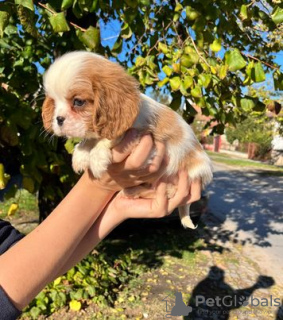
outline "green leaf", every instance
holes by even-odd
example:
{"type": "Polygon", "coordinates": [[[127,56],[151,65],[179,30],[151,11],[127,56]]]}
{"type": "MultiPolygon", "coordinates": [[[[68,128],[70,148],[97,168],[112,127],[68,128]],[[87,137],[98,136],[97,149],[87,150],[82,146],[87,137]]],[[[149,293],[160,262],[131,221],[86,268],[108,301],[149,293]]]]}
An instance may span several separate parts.
{"type": "Polygon", "coordinates": [[[195,50],[189,46],[186,46],[184,52],[185,50],[185,54],[181,56],[180,62],[181,64],[182,65],[186,67],[190,67],[195,64],[198,63],[199,59],[199,56],[195,50]]]}
{"type": "Polygon", "coordinates": [[[158,45],[158,50],[165,54],[168,53],[168,48],[166,44],[159,42],[158,45]]]}
{"type": "Polygon", "coordinates": [[[165,78],[157,83],[158,87],[162,87],[163,86],[167,83],[169,82],[169,78],[165,77],[167,78],[165,78]]]}
{"type": "Polygon", "coordinates": [[[121,30],[121,34],[120,34],[122,38],[127,39],[131,38],[132,34],[132,30],[131,29],[127,23],[124,23],[124,24],[121,30]]]}
{"type": "Polygon", "coordinates": [[[145,6],[150,6],[151,2],[150,0],[140,0],[140,3],[145,6]]]}
{"type": "Polygon", "coordinates": [[[41,312],[40,308],[36,307],[32,307],[32,310],[31,308],[30,313],[33,319],[38,319],[38,318],[41,313],[41,312]]]}
{"type": "Polygon", "coordinates": [[[249,98],[243,98],[241,99],[240,100],[240,105],[242,109],[246,112],[248,112],[252,111],[255,106],[255,103],[253,99],[249,98]]]}
{"type": "Polygon", "coordinates": [[[181,80],[180,77],[176,76],[169,80],[170,84],[171,87],[173,91],[175,91],[179,89],[181,84],[181,80]]]}
{"type": "Polygon", "coordinates": [[[61,9],[64,10],[68,9],[69,8],[73,5],[74,0],[63,0],[61,5],[61,9]]]}
{"type": "Polygon", "coordinates": [[[149,55],[151,56],[147,56],[146,60],[148,67],[152,70],[156,70],[158,66],[156,66],[158,65],[154,63],[155,57],[154,55],[149,55]]]}
{"type": "Polygon", "coordinates": [[[248,17],[248,9],[247,5],[242,5],[240,9],[240,15],[239,15],[241,20],[245,20],[248,19],[249,15],[248,17]]]}
{"type": "Polygon", "coordinates": [[[197,19],[201,15],[200,12],[199,12],[190,6],[187,6],[186,9],[186,15],[187,19],[193,21],[197,19]]]}
{"type": "Polygon", "coordinates": [[[202,91],[200,86],[198,85],[196,85],[191,91],[191,95],[196,98],[201,98],[202,96],[202,91]]]}
{"type": "Polygon", "coordinates": [[[111,51],[114,56],[116,56],[120,53],[121,53],[123,45],[123,39],[119,37],[115,43],[114,44],[111,51]]]}
{"type": "Polygon", "coordinates": [[[138,67],[142,66],[146,64],[146,59],[144,57],[138,56],[136,59],[135,65],[138,67]]]}
{"type": "Polygon", "coordinates": [[[34,11],[34,7],[33,0],[15,0],[15,4],[20,5],[27,8],[32,11],[34,11]]]}
{"type": "Polygon", "coordinates": [[[275,90],[283,90],[283,74],[278,70],[276,70],[273,74],[274,84],[275,90]]]}
{"type": "Polygon", "coordinates": [[[179,12],[182,11],[183,7],[182,4],[181,4],[178,2],[177,2],[174,10],[175,12],[179,12]]]}
{"type": "Polygon", "coordinates": [[[265,75],[261,62],[258,62],[254,64],[254,68],[251,73],[252,79],[256,82],[260,82],[264,81],[266,77],[265,76],[265,75]]]}
{"type": "Polygon", "coordinates": [[[283,8],[278,7],[280,6],[275,6],[272,15],[271,13],[271,17],[273,21],[276,25],[281,24],[283,21],[283,8]]]}
{"type": "Polygon", "coordinates": [[[214,39],[213,43],[210,45],[210,49],[215,52],[216,52],[220,51],[222,47],[221,44],[221,39],[214,39]]]}
{"type": "Polygon", "coordinates": [[[183,81],[180,86],[180,89],[179,89],[183,96],[188,96],[189,94],[185,88],[183,84],[183,81]]]}
{"type": "Polygon", "coordinates": [[[177,22],[179,19],[181,15],[179,14],[181,13],[175,13],[173,17],[173,22],[177,22]]]}
{"type": "Polygon", "coordinates": [[[75,145],[75,140],[73,139],[68,139],[65,144],[64,146],[68,153],[71,154],[73,153],[75,145]]]}
{"type": "Polygon", "coordinates": [[[222,80],[227,76],[228,66],[229,65],[221,65],[220,69],[219,67],[219,71],[218,75],[221,80],[222,80]]]}
{"type": "Polygon", "coordinates": [[[36,26],[36,20],[35,13],[32,11],[21,5],[19,5],[17,9],[17,11],[21,24],[25,30],[27,32],[33,36],[33,37],[37,37],[39,35],[38,30],[36,26]]]}
{"type": "Polygon", "coordinates": [[[53,282],[54,286],[56,286],[60,284],[62,279],[62,277],[60,277],[56,278],[53,282]]]}
{"type": "Polygon", "coordinates": [[[164,73],[168,76],[170,76],[171,75],[173,71],[169,66],[165,65],[162,69],[164,73]]]}
{"type": "Polygon", "coordinates": [[[241,69],[246,66],[246,62],[243,58],[239,50],[237,49],[235,49],[231,51],[230,50],[225,53],[225,61],[228,65],[230,71],[234,72],[241,69]]]}
{"type": "Polygon", "coordinates": [[[193,83],[194,83],[193,81],[193,77],[191,76],[186,76],[183,81],[182,83],[185,89],[187,89],[191,87],[192,87],[193,83]]]}
{"type": "Polygon", "coordinates": [[[210,85],[212,77],[210,74],[200,74],[198,78],[198,83],[205,88],[206,88],[210,85]]]}
{"type": "Polygon", "coordinates": [[[5,11],[0,11],[0,37],[3,37],[4,31],[4,30],[8,24],[9,20],[9,13],[5,11]]]}
{"type": "Polygon", "coordinates": [[[144,80],[145,82],[145,84],[150,85],[152,85],[154,83],[154,79],[152,78],[148,72],[147,72],[144,80]]]}
{"type": "Polygon", "coordinates": [[[32,178],[28,177],[23,177],[22,183],[24,190],[25,188],[28,192],[33,193],[35,189],[34,180],[32,178]]]}
{"type": "Polygon", "coordinates": [[[92,50],[97,51],[99,47],[100,43],[100,30],[91,26],[82,34],[81,39],[81,41],[89,48],[92,50]]]}
{"type": "Polygon", "coordinates": [[[69,31],[70,29],[65,17],[64,13],[62,12],[54,14],[51,16],[49,18],[51,25],[55,33],[64,32],[69,31]]]}

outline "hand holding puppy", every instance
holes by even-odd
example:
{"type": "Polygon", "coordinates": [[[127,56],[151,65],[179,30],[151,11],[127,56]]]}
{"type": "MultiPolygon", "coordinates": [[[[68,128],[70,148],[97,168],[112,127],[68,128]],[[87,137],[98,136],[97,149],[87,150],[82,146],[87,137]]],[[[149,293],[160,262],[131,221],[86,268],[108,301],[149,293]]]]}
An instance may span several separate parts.
{"type": "Polygon", "coordinates": [[[131,129],[127,133],[122,141],[112,149],[112,162],[108,167],[107,171],[98,179],[94,178],[94,182],[102,188],[115,192],[123,189],[141,185],[141,184],[154,182],[160,178],[165,171],[167,163],[165,152],[165,144],[160,142],[154,143],[152,137],[148,134],[143,136],[138,144],[136,134],[136,130],[131,129]],[[154,150],[155,155],[148,164],[148,160],[151,154],[153,154],[153,150],[154,150]]]}

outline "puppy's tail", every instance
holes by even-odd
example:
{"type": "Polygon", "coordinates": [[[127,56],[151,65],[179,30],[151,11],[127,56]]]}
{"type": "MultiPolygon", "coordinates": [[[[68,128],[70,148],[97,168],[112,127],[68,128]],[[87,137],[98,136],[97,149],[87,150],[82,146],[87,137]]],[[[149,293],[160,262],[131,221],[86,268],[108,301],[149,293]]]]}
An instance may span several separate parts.
{"type": "Polygon", "coordinates": [[[194,224],[190,216],[190,204],[187,204],[187,205],[179,207],[178,208],[180,218],[181,222],[184,227],[185,228],[197,229],[197,225],[194,224]]]}

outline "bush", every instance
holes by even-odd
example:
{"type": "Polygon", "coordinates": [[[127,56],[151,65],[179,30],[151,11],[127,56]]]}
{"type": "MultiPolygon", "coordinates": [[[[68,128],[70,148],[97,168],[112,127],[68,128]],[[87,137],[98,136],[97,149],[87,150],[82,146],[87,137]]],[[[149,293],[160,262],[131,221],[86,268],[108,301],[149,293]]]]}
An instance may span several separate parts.
{"type": "Polygon", "coordinates": [[[136,278],[142,271],[146,267],[138,263],[141,251],[129,249],[127,252],[119,255],[110,255],[103,252],[90,254],[83,260],[64,275],[58,278],[50,284],[40,293],[37,296],[24,311],[23,316],[27,316],[36,319],[41,315],[48,316],[67,305],[73,310],[80,310],[83,306],[92,301],[97,304],[104,304],[113,305],[117,295],[130,280],[136,278]]]}

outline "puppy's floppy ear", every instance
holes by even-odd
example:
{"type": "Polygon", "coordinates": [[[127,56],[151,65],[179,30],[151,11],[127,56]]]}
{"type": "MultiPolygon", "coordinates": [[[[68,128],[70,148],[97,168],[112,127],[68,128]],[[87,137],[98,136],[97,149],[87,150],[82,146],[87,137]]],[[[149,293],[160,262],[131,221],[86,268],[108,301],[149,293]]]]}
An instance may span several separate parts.
{"type": "Polygon", "coordinates": [[[124,71],[121,67],[115,64],[111,64],[109,70],[104,70],[93,82],[93,86],[95,93],[95,112],[93,121],[94,129],[100,136],[100,137],[112,140],[120,136],[132,126],[139,112],[140,98],[140,93],[138,89],[138,82],[124,71]]]}
{"type": "Polygon", "coordinates": [[[55,106],[54,105],[54,100],[49,97],[46,97],[43,104],[42,109],[42,114],[43,124],[46,131],[51,132],[52,132],[52,123],[54,111],[55,106]]]}

